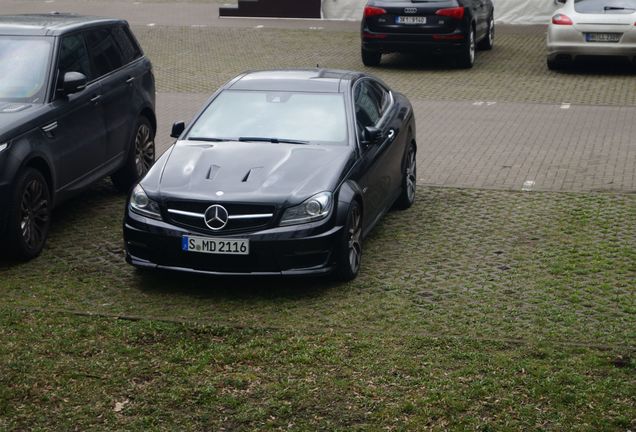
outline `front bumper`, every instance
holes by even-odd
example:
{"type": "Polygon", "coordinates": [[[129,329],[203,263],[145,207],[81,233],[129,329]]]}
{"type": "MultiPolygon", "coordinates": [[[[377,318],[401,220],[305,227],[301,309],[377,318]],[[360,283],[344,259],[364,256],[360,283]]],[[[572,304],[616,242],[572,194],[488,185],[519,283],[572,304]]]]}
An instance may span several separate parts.
{"type": "Polygon", "coordinates": [[[331,273],[334,269],[334,251],[343,234],[343,226],[334,226],[329,220],[311,224],[272,228],[256,232],[226,235],[220,234],[215,236],[222,238],[249,239],[250,255],[222,255],[188,252],[181,250],[183,235],[214,236],[190,231],[164,222],[143,217],[127,210],[124,225],[124,236],[126,252],[126,259],[130,264],[142,268],[151,268],[217,275],[306,275],[331,273]]]}
{"type": "Polygon", "coordinates": [[[362,32],[362,48],[369,50],[379,51],[387,53],[392,52],[430,52],[442,54],[459,51],[465,47],[466,43],[464,34],[460,31],[444,35],[422,34],[379,33],[374,33],[366,30],[362,32]]]}

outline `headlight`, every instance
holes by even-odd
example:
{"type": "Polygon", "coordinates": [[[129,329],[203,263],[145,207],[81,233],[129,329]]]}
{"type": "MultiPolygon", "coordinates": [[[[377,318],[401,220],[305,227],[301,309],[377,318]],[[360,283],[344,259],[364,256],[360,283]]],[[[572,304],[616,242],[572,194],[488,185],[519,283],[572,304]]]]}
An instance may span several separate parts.
{"type": "Polygon", "coordinates": [[[332,207],[332,194],[329,192],[321,192],[306,200],[299,205],[286,209],[281,219],[280,225],[289,225],[305,223],[316,221],[324,218],[328,216],[332,207]]]}
{"type": "Polygon", "coordinates": [[[132,191],[129,204],[129,208],[134,212],[147,217],[161,220],[161,217],[159,205],[154,201],[150,200],[141,186],[137,185],[132,191]]]}
{"type": "Polygon", "coordinates": [[[0,144],[0,152],[4,151],[8,146],[8,143],[4,143],[0,144]]]}

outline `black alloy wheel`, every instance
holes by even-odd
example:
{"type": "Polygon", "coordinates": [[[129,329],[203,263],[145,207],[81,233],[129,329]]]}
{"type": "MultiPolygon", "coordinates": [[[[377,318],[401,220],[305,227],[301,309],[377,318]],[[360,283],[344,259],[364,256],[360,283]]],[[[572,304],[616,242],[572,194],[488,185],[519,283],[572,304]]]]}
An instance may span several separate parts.
{"type": "Polygon", "coordinates": [[[358,202],[355,199],[350,205],[346,219],[345,229],[339,251],[337,266],[338,278],[343,281],[349,281],[354,279],[357,275],[360,269],[362,254],[362,213],[358,202]]]}
{"type": "Polygon", "coordinates": [[[111,176],[113,183],[118,190],[122,192],[128,192],[132,186],[148,172],[155,160],[155,141],[154,143],[155,132],[148,118],[141,116],[137,123],[130,147],[128,157],[124,165],[121,169],[111,176]]]}
{"type": "Polygon", "coordinates": [[[490,16],[489,21],[488,30],[486,36],[478,43],[477,47],[481,50],[490,50],[494,47],[495,27],[494,16],[490,16]]]}
{"type": "Polygon", "coordinates": [[[399,209],[404,210],[411,207],[415,200],[417,184],[417,170],[416,151],[415,146],[411,144],[408,151],[404,165],[404,173],[402,183],[402,191],[396,202],[396,207],[399,209]]]}
{"type": "Polygon", "coordinates": [[[49,186],[43,175],[37,170],[33,168],[28,168],[19,175],[12,203],[13,207],[9,215],[8,225],[9,254],[17,258],[26,260],[34,258],[40,254],[46,241],[50,225],[51,207],[51,202],[49,186]]]}

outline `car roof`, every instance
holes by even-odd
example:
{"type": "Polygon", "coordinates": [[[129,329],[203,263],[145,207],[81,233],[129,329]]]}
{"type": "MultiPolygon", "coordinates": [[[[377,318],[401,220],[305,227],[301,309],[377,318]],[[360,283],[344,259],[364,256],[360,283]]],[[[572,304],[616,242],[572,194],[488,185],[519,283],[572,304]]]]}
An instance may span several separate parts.
{"type": "Polygon", "coordinates": [[[253,71],[247,72],[237,77],[226,86],[227,89],[238,90],[286,91],[320,92],[325,93],[337,93],[346,91],[352,82],[364,74],[358,72],[342,70],[315,68],[317,69],[295,69],[275,70],[253,71]]]}
{"type": "Polygon", "coordinates": [[[89,16],[85,16],[68,13],[63,13],[54,12],[47,14],[0,15],[0,35],[50,36],[56,36],[79,29],[101,25],[112,24],[127,24],[126,20],[89,16]]]}

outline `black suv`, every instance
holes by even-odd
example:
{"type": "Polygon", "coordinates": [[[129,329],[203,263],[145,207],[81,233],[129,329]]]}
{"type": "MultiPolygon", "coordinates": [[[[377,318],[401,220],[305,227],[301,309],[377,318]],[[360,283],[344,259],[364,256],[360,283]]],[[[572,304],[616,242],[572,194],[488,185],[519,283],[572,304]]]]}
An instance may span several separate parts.
{"type": "Polygon", "coordinates": [[[40,254],[46,239],[53,207],[105,176],[110,175],[115,186],[122,191],[128,191],[135,182],[148,171],[155,158],[154,137],[156,127],[154,78],[150,61],[145,56],[125,21],[54,13],[47,15],[0,16],[0,236],[3,249],[16,258],[29,259],[40,254]]]}
{"type": "Polygon", "coordinates": [[[494,9],[492,0],[369,0],[363,14],[361,34],[362,42],[361,53],[363,63],[367,66],[375,66],[379,64],[383,53],[411,51],[415,52],[426,51],[436,53],[454,55],[460,67],[471,68],[474,64],[476,48],[486,50],[492,49],[494,41],[494,9]]]}

